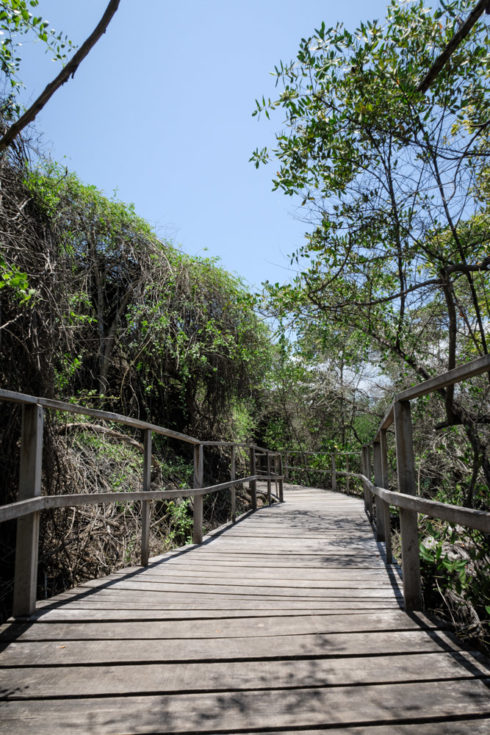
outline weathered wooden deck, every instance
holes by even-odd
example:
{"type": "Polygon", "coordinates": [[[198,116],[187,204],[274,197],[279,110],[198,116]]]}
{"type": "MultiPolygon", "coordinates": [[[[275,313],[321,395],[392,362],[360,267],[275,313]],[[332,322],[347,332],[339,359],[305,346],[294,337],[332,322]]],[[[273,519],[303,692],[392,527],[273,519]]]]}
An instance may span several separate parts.
{"type": "Polygon", "coordinates": [[[201,546],[170,553],[151,561],[147,569],[133,568],[84,585],[42,604],[32,623],[8,623],[2,627],[0,733],[48,735],[59,733],[199,733],[322,732],[391,735],[398,733],[490,733],[489,669],[482,657],[465,651],[452,637],[422,615],[403,613],[396,571],[387,573],[360,500],[323,490],[286,488],[286,502],[250,514],[228,530],[209,537],[201,546]]]}

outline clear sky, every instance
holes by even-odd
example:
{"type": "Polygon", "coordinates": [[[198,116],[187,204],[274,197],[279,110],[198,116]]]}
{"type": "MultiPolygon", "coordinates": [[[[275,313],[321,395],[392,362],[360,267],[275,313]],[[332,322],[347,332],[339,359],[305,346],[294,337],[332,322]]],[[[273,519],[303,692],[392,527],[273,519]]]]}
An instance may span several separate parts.
{"type": "MultiPolygon", "coordinates": [[[[44,150],[76,172],[83,182],[95,185],[108,195],[135,204],[136,212],[150,222],[157,234],[193,255],[218,256],[224,268],[243,277],[250,286],[258,286],[263,280],[285,281],[291,274],[288,255],[301,245],[307,225],[298,220],[297,202],[272,189],[273,168],[256,169],[248,160],[255,148],[271,144],[282,123],[280,110],[270,121],[251,117],[256,97],[274,95],[274,81],[270,73],[280,60],[288,61],[294,57],[301,37],[308,36],[324,21],[328,27],[341,20],[351,31],[363,20],[385,17],[386,0],[173,0],[123,0],[108,30],[82,64],[74,77],[59,90],[36,120],[36,130],[43,134],[44,150]]],[[[36,11],[58,30],[64,30],[74,43],[81,44],[97,23],[109,0],[41,0],[36,11]]],[[[41,43],[26,43],[21,51],[24,59],[21,76],[27,87],[25,101],[28,105],[60,69],[43,51],[41,43]]]]}

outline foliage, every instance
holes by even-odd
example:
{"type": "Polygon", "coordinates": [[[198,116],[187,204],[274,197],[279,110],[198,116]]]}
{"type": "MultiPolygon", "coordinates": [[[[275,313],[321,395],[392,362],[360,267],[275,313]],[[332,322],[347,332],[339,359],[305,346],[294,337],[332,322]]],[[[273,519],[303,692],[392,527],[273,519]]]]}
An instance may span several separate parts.
{"type": "Polygon", "coordinates": [[[467,638],[477,638],[488,647],[490,640],[490,584],[488,546],[487,539],[477,531],[470,531],[426,519],[422,524],[423,539],[420,545],[421,573],[426,606],[439,612],[442,617],[449,617],[460,633],[467,638]]]}
{"type": "MultiPolygon", "coordinates": [[[[417,369],[428,362],[427,343],[418,337],[428,321],[433,321],[437,339],[442,340],[454,307],[459,309],[458,330],[465,335],[470,353],[479,354],[487,346],[476,282],[468,266],[473,264],[479,281],[484,279],[485,268],[477,270],[488,250],[488,214],[479,196],[480,160],[485,160],[488,54],[480,23],[426,97],[415,89],[437,50],[451,37],[456,16],[465,12],[470,4],[461,0],[431,14],[419,3],[390,3],[385,29],[374,22],[363,25],[353,34],[339,26],[327,30],[323,24],[314,37],[302,41],[296,61],[275,70],[285,89],[276,101],[258,105],[258,110],[282,107],[290,133],[278,135],[275,153],[281,166],[273,183],[287,194],[301,195],[304,204],[310,203],[319,223],[295,257],[312,261],[295,288],[270,290],[280,303],[295,298],[330,318],[351,324],[370,336],[380,350],[397,353],[417,369]],[[435,313],[430,317],[426,310],[430,302],[435,313]]],[[[268,160],[268,152],[255,153],[255,161],[268,160]]]]}
{"type": "Polygon", "coordinates": [[[20,111],[20,107],[17,101],[17,96],[23,86],[19,76],[22,61],[19,49],[22,45],[21,38],[27,37],[36,39],[44,46],[46,53],[50,53],[55,61],[63,62],[67,54],[73,47],[71,42],[64,33],[58,32],[50,26],[48,21],[37,15],[35,10],[39,4],[39,0],[1,0],[0,5],[0,69],[4,74],[7,87],[4,93],[1,109],[2,118],[9,120],[18,115],[20,111]]]}
{"type": "MultiPolygon", "coordinates": [[[[49,334],[28,348],[40,365],[43,352],[53,380],[48,392],[101,403],[183,430],[218,436],[226,407],[238,407],[243,399],[253,399],[270,362],[270,349],[267,329],[254,313],[254,302],[239,280],[222,270],[214,260],[192,258],[166,243],[159,242],[147,224],[135,214],[133,206],[105,198],[95,187],[83,185],[75,175],[52,163],[41,169],[25,170],[22,196],[27,198],[30,217],[42,231],[41,244],[34,252],[30,242],[19,248],[13,233],[3,252],[6,273],[29,273],[29,281],[19,279],[20,294],[32,296],[30,305],[14,317],[17,307],[12,300],[4,304],[3,316],[24,321],[41,315],[49,334]]],[[[16,382],[22,381],[21,389],[26,391],[26,379],[18,374],[16,382]]],[[[5,340],[16,337],[6,333],[5,340]]]]}
{"type": "Polygon", "coordinates": [[[29,286],[27,274],[22,272],[15,265],[8,267],[5,261],[0,255],[0,289],[7,287],[11,289],[21,304],[29,301],[35,292],[34,289],[29,288],[29,286]]]}
{"type": "Polygon", "coordinates": [[[191,543],[192,537],[192,527],[193,523],[189,499],[186,499],[181,502],[170,501],[167,507],[170,517],[169,529],[166,534],[165,539],[167,544],[174,546],[179,546],[191,543]]]}
{"type": "MultiPolygon", "coordinates": [[[[328,29],[323,23],[311,38],[302,39],[296,60],[276,67],[277,82],[282,88],[276,99],[257,101],[256,115],[280,109],[285,117],[285,130],[278,134],[274,151],[256,150],[252,158],[257,166],[275,156],[278,166],[273,186],[291,196],[299,196],[315,227],[293,258],[302,272],[291,284],[267,284],[267,294],[278,316],[292,315],[296,328],[313,343],[323,331],[340,351],[351,334],[360,351],[373,357],[387,370],[396,365],[398,387],[448,369],[487,352],[489,267],[488,158],[488,78],[490,59],[484,22],[477,23],[424,96],[416,88],[437,55],[453,35],[459,19],[473,8],[469,0],[456,0],[432,11],[419,2],[389,3],[385,26],[369,21],[352,33],[340,25],[328,29]]],[[[451,387],[444,392],[445,426],[463,424],[476,462],[490,484],[490,467],[486,445],[478,418],[451,387]]]]}

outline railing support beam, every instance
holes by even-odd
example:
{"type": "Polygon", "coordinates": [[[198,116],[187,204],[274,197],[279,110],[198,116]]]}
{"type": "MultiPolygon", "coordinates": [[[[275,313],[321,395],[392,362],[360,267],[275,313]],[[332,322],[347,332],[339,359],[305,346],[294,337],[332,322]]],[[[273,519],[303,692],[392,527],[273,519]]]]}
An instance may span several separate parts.
{"type": "MultiPolygon", "coordinates": [[[[381,430],[379,434],[381,473],[381,487],[388,489],[389,483],[388,463],[387,442],[387,430],[381,430]]],[[[390,508],[388,503],[383,503],[384,517],[385,546],[386,552],[386,561],[388,565],[393,563],[391,531],[391,523],[390,508]]]]}
{"type": "MultiPolygon", "coordinates": [[[[236,520],[236,487],[237,486],[233,485],[230,490],[231,516],[233,524],[236,520]]],[[[236,477],[236,447],[234,444],[231,449],[231,462],[230,479],[235,481],[236,477]]]]}
{"type": "MultiPolygon", "coordinates": [[[[376,496],[375,498],[376,516],[376,541],[385,541],[385,509],[386,503],[380,498],[376,496]]],[[[373,445],[374,473],[374,484],[379,487],[382,487],[381,451],[380,442],[374,442],[373,445]]]]}
{"type": "MultiPolygon", "coordinates": [[[[400,517],[402,548],[402,565],[405,605],[407,610],[423,610],[423,599],[421,587],[418,533],[417,512],[400,508],[400,517]]],[[[394,406],[394,415],[397,461],[398,487],[400,492],[415,496],[415,466],[413,450],[411,412],[409,401],[395,401],[394,406]]]]}
{"type": "Polygon", "coordinates": [[[283,470],[283,459],[282,454],[278,454],[277,458],[278,460],[278,472],[280,477],[279,482],[279,496],[280,502],[284,502],[284,493],[283,470]]]}
{"type": "MultiPolygon", "coordinates": [[[[17,529],[13,609],[13,616],[18,617],[31,616],[36,609],[36,596],[38,565],[39,528],[40,512],[35,512],[17,520],[17,529]]],[[[24,500],[41,495],[42,456],[43,438],[43,408],[38,405],[24,405],[22,411],[22,426],[18,499],[24,500]]]]}
{"type": "MultiPolygon", "coordinates": [[[[368,446],[362,446],[361,463],[361,473],[371,480],[370,452],[368,446]]],[[[372,517],[372,503],[373,503],[371,494],[368,489],[364,484],[364,499],[365,509],[368,514],[372,517]]]]}
{"type": "MultiPolygon", "coordinates": [[[[193,526],[192,539],[194,544],[198,544],[202,543],[203,535],[203,495],[193,497],[193,526]]],[[[194,480],[193,484],[194,488],[203,488],[203,471],[204,449],[202,444],[194,446],[194,480]]]]}
{"type": "MultiPolygon", "coordinates": [[[[249,484],[249,488],[251,496],[251,505],[253,510],[257,510],[257,496],[256,489],[257,485],[256,480],[251,480],[249,484]]],[[[256,456],[255,449],[252,445],[250,448],[250,475],[255,477],[256,473],[256,456]]]]}
{"type": "MultiPolygon", "coordinates": [[[[151,505],[149,501],[142,501],[142,527],[141,550],[141,566],[148,566],[149,552],[151,505]]],[[[144,431],[143,479],[143,491],[146,492],[151,489],[151,468],[152,446],[152,431],[148,429],[144,431]]]]}
{"type": "Polygon", "coordinates": [[[267,451],[266,459],[267,477],[267,497],[268,505],[270,506],[272,502],[271,491],[271,469],[272,471],[271,462],[271,456],[269,451],[267,451]]]}

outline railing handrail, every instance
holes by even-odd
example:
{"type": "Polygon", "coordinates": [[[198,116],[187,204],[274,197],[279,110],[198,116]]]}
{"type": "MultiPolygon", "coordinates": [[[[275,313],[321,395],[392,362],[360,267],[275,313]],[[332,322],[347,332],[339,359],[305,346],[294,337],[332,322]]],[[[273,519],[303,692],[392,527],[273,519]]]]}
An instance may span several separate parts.
{"type": "Polygon", "coordinates": [[[390,505],[424,514],[437,519],[479,530],[485,533],[490,533],[490,512],[468,508],[448,503],[444,503],[402,493],[377,486],[362,473],[348,473],[344,471],[337,471],[338,475],[354,477],[359,478],[372,494],[379,497],[390,505]]]}
{"type": "Polygon", "coordinates": [[[63,411],[69,413],[80,414],[125,425],[134,428],[144,430],[151,430],[152,432],[195,445],[199,445],[201,443],[199,439],[177,431],[148,422],[112,412],[110,412],[61,401],[56,399],[51,399],[0,389],[0,400],[26,405],[38,405],[44,408],[63,411]]]}
{"type": "Polygon", "coordinates": [[[281,452],[262,447],[252,442],[239,442],[216,440],[202,440],[184,433],[145,421],[117,413],[96,409],[55,399],[50,399],[8,390],[0,389],[0,401],[11,402],[24,405],[38,405],[43,407],[91,417],[114,422],[133,428],[144,430],[150,430],[155,433],[191,444],[204,446],[253,448],[257,451],[266,453],[272,456],[278,456],[281,452]]]}
{"type": "Polygon", "coordinates": [[[273,474],[269,476],[259,475],[252,475],[200,488],[185,488],[170,490],[140,491],[118,492],[45,495],[14,502],[0,506],[0,523],[27,516],[32,513],[50,509],[82,506],[86,505],[107,504],[119,502],[128,502],[159,500],[202,496],[224,490],[245,482],[270,480],[275,481],[283,479],[283,476],[273,474]]]}
{"type": "Polygon", "coordinates": [[[374,441],[377,441],[381,432],[387,429],[394,421],[394,404],[401,401],[409,401],[414,399],[443,389],[461,381],[484,373],[490,370],[490,355],[485,355],[472,361],[456,367],[455,368],[440,375],[430,378],[395,395],[382,421],[377,430],[374,441]]]}

